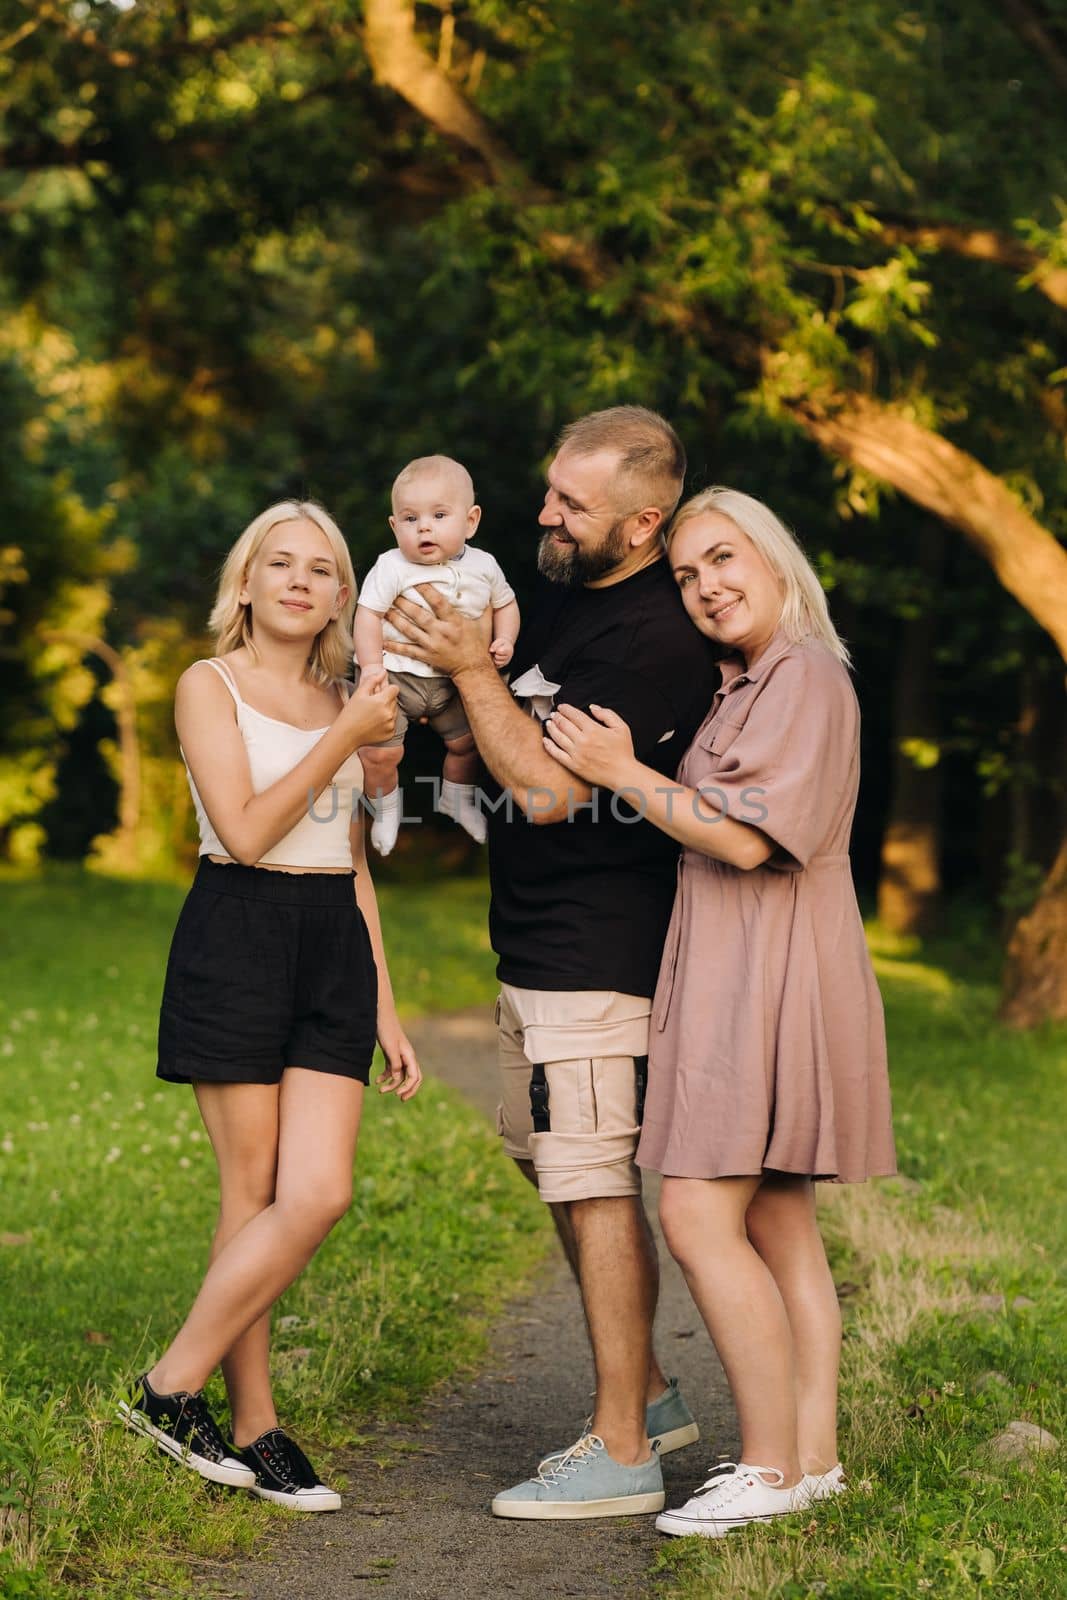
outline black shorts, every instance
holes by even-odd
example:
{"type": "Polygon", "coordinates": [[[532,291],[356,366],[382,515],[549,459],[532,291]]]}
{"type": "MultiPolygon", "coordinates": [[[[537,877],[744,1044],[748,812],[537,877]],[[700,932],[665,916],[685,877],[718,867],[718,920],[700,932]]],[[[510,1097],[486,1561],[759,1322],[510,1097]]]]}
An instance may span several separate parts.
{"type": "Polygon", "coordinates": [[[278,1083],[286,1067],[306,1068],[368,1081],[376,1034],[377,975],[366,925],[354,897],[353,876],[346,874],[281,872],[235,864],[226,866],[201,858],[196,877],[180,914],[169,956],[160,1016],[158,1077],[174,1082],[278,1083]]]}

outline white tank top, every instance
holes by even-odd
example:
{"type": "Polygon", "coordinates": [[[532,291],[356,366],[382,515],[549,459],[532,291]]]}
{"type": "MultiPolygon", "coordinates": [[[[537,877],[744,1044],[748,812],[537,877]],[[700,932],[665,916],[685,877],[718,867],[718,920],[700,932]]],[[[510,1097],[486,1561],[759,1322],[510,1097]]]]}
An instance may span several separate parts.
{"type": "MultiPolygon", "coordinates": [[[[314,805],[282,839],[262,855],[258,864],[318,869],[343,868],[351,870],[353,866],[349,833],[352,811],[363,791],[363,770],[358,756],[354,751],[335,773],[331,783],[315,800],[314,805]]],[[[207,658],[205,663],[221,675],[235,703],[237,723],[248,755],[253,792],[259,794],[281,779],[307,755],[326,732],[328,727],[305,730],[265,715],[244,702],[230,669],[219,659],[207,658]]],[[[186,769],[200,832],[199,854],[229,857],[229,852],[213,828],[186,762],[186,769]]],[[[347,701],[352,687],[342,682],[341,691],[347,701]]]]}

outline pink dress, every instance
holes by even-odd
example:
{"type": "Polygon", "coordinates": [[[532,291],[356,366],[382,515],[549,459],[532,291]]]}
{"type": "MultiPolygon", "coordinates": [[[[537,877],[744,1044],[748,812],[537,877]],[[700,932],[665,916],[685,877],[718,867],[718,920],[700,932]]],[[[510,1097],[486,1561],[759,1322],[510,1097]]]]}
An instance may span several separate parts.
{"type": "Polygon", "coordinates": [[[848,850],[859,777],[859,710],[847,670],[815,639],[794,644],[779,632],[750,671],[737,660],[723,662],[723,683],[678,770],[678,783],[706,792],[731,818],[756,824],[777,847],[765,864],[748,872],[685,848],[652,1013],[647,1100],[637,1162],[663,1174],[707,1179],[775,1170],[851,1182],[895,1172],[883,1013],[854,892],[848,850]]]}

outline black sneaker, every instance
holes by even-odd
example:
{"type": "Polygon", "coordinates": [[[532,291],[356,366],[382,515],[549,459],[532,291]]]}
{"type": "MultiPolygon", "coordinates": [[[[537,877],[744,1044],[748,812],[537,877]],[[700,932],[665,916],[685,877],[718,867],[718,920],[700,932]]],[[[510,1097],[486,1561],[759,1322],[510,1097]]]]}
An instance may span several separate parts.
{"type": "Polygon", "coordinates": [[[156,1394],[143,1375],[135,1384],[128,1400],[119,1401],[119,1417],[127,1428],[154,1441],[159,1449],[208,1480],[233,1487],[254,1488],[255,1472],[230,1453],[201,1393],[156,1394]]]}
{"type": "Polygon", "coordinates": [[[341,1497],[322,1483],[308,1459],[292,1439],[279,1427],[267,1431],[243,1449],[232,1446],[234,1455],[255,1472],[253,1494],[273,1503],[308,1512],[320,1512],[340,1510],[341,1497]]]}

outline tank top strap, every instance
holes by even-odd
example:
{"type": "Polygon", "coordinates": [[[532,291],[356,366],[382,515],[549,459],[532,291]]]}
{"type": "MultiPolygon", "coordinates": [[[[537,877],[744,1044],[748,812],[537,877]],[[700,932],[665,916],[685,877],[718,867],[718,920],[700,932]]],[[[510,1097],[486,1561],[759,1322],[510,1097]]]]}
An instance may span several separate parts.
{"type": "Polygon", "coordinates": [[[202,658],[205,664],[212,668],[222,679],[226,686],[237,707],[241,709],[243,702],[236,681],[230,669],[219,658],[202,658]]]}

